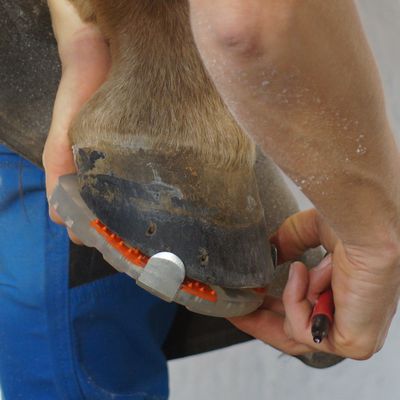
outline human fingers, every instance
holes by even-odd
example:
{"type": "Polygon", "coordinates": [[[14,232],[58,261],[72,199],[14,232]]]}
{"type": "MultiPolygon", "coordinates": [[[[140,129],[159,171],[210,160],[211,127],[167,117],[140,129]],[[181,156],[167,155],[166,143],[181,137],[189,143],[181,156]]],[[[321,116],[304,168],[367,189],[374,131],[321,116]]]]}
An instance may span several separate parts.
{"type": "Polygon", "coordinates": [[[320,263],[315,267],[309,270],[309,285],[307,295],[307,299],[312,303],[310,304],[315,304],[320,294],[327,290],[331,286],[332,274],[332,255],[330,254],[322,259],[320,263]]]}
{"type": "Polygon", "coordinates": [[[316,247],[321,244],[317,229],[316,218],[316,211],[312,209],[305,211],[299,212],[287,218],[279,228],[275,234],[271,236],[270,241],[272,243],[276,246],[278,253],[278,263],[280,264],[286,261],[298,259],[307,249],[316,247]]]}
{"type": "MultiPolygon", "coordinates": [[[[308,271],[308,289],[306,297],[314,305],[320,295],[331,286],[332,270],[332,256],[328,255],[315,267],[308,271]]],[[[281,315],[285,315],[285,308],[282,299],[271,295],[266,295],[263,303],[260,308],[267,309],[281,315]]]]}
{"type": "Polygon", "coordinates": [[[323,351],[329,353],[334,353],[333,348],[327,340],[317,345],[314,342],[311,333],[311,319],[314,303],[309,300],[310,282],[310,274],[305,265],[300,262],[296,262],[291,265],[288,281],[284,291],[282,300],[285,310],[286,317],[284,326],[286,334],[298,343],[307,346],[315,351],[323,351]]]}
{"type": "Polygon", "coordinates": [[[299,262],[292,264],[288,282],[285,289],[282,300],[271,296],[266,295],[263,305],[256,311],[248,315],[229,319],[237,328],[252,336],[261,340],[282,352],[293,355],[300,355],[315,351],[322,351],[333,353],[333,347],[326,341],[318,346],[312,340],[310,318],[313,306],[313,302],[309,300],[309,292],[319,293],[330,282],[331,264],[329,260],[319,268],[317,267],[313,275],[307,269],[305,265],[299,262]],[[315,287],[310,289],[311,284],[315,287]]]}
{"type": "Polygon", "coordinates": [[[284,328],[285,317],[273,311],[266,309],[259,309],[251,314],[241,317],[229,318],[228,320],[239,329],[244,332],[287,354],[298,355],[309,353],[312,349],[305,345],[298,343],[287,335],[284,328]]]}
{"type": "Polygon", "coordinates": [[[258,339],[287,354],[296,355],[300,355],[316,351],[321,351],[332,352],[330,346],[326,343],[316,346],[312,339],[311,333],[310,318],[312,310],[312,306],[307,297],[309,281],[307,268],[301,263],[294,263],[291,269],[289,280],[284,293],[283,301],[271,296],[266,296],[264,303],[260,309],[248,315],[242,317],[230,318],[229,321],[242,331],[258,339]]]}
{"type": "Polygon", "coordinates": [[[286,219],[276,232],[270,238],[270,242],[276,246],[278,251],[278,263],[282,263],[288,261],[294,261],[300,258],[306,250],[317,247],[322,244],[328,251],[331,251],[337,240],[336,236],[333,231],[323,219],[316,209],[311,209],[296,213],[286,219]]]}
{"type": "MultiPolygon", "coordinates": [[[[43,155],[43,162],[46,173],[46,186],[48,198],[53,191],[59,176],[75,172],[75,168],[71,145],[68,135],[69,128],[74,118],[85,103],[105,80],[110,66],[110,60],[109,49],[102,36],[95,36],[86,26],[84,34],[89,36],[84,39],[82,31],[74,41],[64,42],[63,47],[68,46],[68,50],[64,48],[63,67],[63,71],[54,105],[51,124],[43,155]]],[[[97,32],[97,28],[91,28],[97,32]]]]}
{"type": "Polygon", "coordinates": [[[309,282],[308,272],[304,264],[300,262],[296,262],[291,265],[287,284],[283,293],[282,299],[286,314],[285,329],[288,335],[301,342],[305,340],[303,333],[309,327],[310,323],[309,317],[312,311],[312,306],[307,297],[309,282]],[[302,335],[298,335],[300,331],[302,335]]]}
{"type": "Polygon", "coordinates": [[[376,263],[380,261],[371,257],[368,250],[363,251],[359,248],[355,254],[353,249],[345,246],[340,242],[333,254],[332,289],[334,294],[335,312],[333,323],[328,340],[339,353],[349,358],[361,360],[368,359],[382,347],[398,303],[400,282],[399,261],[394,261],[394,266],[388,265],[384,266],[376,263]]]}

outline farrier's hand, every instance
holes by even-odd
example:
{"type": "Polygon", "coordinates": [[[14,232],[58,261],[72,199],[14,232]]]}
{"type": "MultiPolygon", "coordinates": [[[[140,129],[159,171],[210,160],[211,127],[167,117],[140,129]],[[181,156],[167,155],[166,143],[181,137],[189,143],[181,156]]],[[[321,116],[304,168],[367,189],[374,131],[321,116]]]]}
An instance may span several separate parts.
{"type": "MultiPolygon", "coordinates": [[[[43,163],[46,174],[46,184],[47,196],[49,197],[53,191],[59,176],[75,172],[75,166],[72,153],[71,144],[68,137],[68,129],[74,117],[83,105],[104,81],[110,67],[110,58],[108,46],[102,35],[94,24],[82,22],[76,10],[68,0],[48,0],[54,30],[58,45],[59,53],[62,65],[62,75],[54,106],[52,122],[43,155],[43,163]]],[[[50,217],[54,222],[61,223],[63,222],[53,209],[50,209],[50,217]]],[[[69,231],[71,239],[78,243],[77,238],[69,231]]]]}
{"type": "MultiPolygon", "coordinates": [[[[298,248],[303,249],[303,241],[311,238],[317,245],[320,240],[333,255],[332,283],[336,308],[335,325],[329,340],[316,348],[355,358],[367,358],[382,345],[398,300],[400,260],[400,161],[396,144],[386,113],[383,91],[375,61],[369,47],[353,0],[318,1],[234,0],[189,0],[193,33],[202,58],[214,83],[239,124],[303,191],[319,211],[318,217],[294,218],[281,230],[283,251],[295,254],[298,248]],[[297,237],[295,231],[283,234],[288,228],[297,227],[301,232],[297,237]],[[325,233],[330,231],[331,243],[325,243],[325,233]]],[[[308,324],[310,305],[306,299],[309,278],[312,283],[318,272],[307,274],[303,266],[296,264],[285,292],[283,305],[287,317],[274,317],[264,309],[237,324],[282,349],[296,352],[314,349],[308,324]]],[[[272,306],[283,307],[273,301],[272,306]]]]}
{"type": "Polygon", "coordinates": [[[353,248],[344,245],[336,236],[316,210],[309,210],[295,215],[287,219],[271,240],[277,247],[282,261],[296,260],[308,249],[322,244],[331,255],[322,260],[319,266],[308,272],[304,264],[295,261],[291,266],[289,278],[282,300],[267,296],[262,307],[248,316],[230,319],[238,328],[289,354],[298,355],[313,351],[322,351],[357,359],[366,359],[370,357],[382,347],[395,311],[399,296],[400,278],[400,270],[398,260],[372,254],[369,249],[353,248]],[[319,344],[315,344],[312,339],[310,318],[313,305],[320,294],[331,285],[333,290],[336,309],[333,324],[330,329],[328,337],[319,344]]]}

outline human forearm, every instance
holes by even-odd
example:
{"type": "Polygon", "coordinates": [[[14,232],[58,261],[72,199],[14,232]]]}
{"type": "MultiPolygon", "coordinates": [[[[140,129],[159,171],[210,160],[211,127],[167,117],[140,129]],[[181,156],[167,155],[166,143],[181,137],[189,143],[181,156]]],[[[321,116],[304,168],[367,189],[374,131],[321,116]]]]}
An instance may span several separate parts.
{"type": "Polygon", "coordinates": [[[231,321],[242,330],[288,353],[300,354],[312,351],[321,351],[358,359],[369,358],[382,347],[397,305],[400,291],[400,246],[398,222],[399,200],[399,169],[398,151],[387,119],[381,86],[376,67],[362,30],[354,4],[351,0],[320,1],[230,0],[189,0],[195,39],[207,68],[224,100],[240,124],[296,183],[319,209],[296,214],[288,219],[271,239],[277,247],[282,261],[295,261],[308,249],[321,244],[331,255],[327,262],[309,271],[301,262],[294,263],[281,301],[267,296],[264,305],[255,313],[231,321]],[[330,334],[322,344],[312,343],[310,318],[316,297],[329,287],[333,287],[335,314],[330,334]]]}
{"type": "Polygon", "coordinates": [[[335,2],[288,2],[258,1],[243,2],[237,1],[191,2],[192,24],[196,40],[210,74],[235,117],[244,128],[297,184],[330,222],[342,239],[354,244],[374,244],[378,241],[397,243],[399,232],[396,222],[399,205],[399,166],[397,150],[387,121],[379,78],[352,2],[347,0],[335,2]]]}

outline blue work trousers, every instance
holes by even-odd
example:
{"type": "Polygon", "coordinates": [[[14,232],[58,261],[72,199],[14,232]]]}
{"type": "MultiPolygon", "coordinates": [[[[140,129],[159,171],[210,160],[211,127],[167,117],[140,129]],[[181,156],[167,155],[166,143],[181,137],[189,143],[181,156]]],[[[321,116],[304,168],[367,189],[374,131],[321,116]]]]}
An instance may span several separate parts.
{"type": "Polygon", "coordinates": [[[69,242],[64,228],[49,221],[43,172],[5,147],[0,146],[0,383],[6,400],[111,399],[115,400],[164,399],[168,396],[168,381],[166,361],[161,349],[175,314],[176,305],[166,303],[139,288],[132,279],[122,274],[116,274],[69,289],[69,242]]]}

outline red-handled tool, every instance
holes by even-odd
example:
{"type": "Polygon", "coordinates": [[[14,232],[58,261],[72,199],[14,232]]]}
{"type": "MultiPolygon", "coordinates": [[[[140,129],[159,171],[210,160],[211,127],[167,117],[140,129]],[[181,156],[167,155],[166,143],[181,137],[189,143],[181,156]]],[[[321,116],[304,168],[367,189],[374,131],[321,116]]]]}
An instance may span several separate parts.
{"type": "Polygon", "coordinates": [[[321,343],[324,338],[328,335],[329,329],[333,321],[334,308],[333,295],[332,289],[329,289],[321,294],[316,303],[313,310],[311,318],[311,332],[315,343],[321,343]]]}

